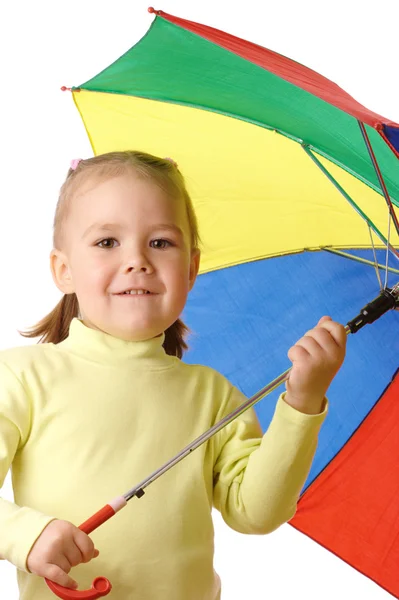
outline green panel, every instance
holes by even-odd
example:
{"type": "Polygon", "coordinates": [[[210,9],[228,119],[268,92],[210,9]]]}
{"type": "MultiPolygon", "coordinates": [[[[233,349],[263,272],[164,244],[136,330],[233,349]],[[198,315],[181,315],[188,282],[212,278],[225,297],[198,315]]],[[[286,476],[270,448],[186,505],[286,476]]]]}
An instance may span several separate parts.
{"type": "MultiPolygon", "coordinates": [[[[146,35],[126,53],[106,69],[80,87],[89,90],[124,94],[188,105],[229,115],[266,127],[278,130],[282,133],[306,143],[374,188],[380,190],[379,184],[370,160],[356,119],[335,107],[258,66],[200,37],[158,17],[153,23],[146,35]]],[[[399,161],[374,129],[367,127],[374,150],[383,173],[388,190],[395,204],[399,206],[399,161]]]]}

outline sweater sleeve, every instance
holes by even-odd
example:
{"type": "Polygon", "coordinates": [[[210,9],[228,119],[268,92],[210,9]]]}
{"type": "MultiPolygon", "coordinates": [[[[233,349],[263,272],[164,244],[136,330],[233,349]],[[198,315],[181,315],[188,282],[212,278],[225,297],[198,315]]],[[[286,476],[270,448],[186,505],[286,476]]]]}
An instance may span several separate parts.
{"type": "MultiPolygon", "coordinates": [[[[28,439],[31,425],[31,412],[30,399],[22,384],[7,365],[0,363],[0,489],[3,485],[4,480],[17,452],[21,451],[28,439]]],[[[34,543],[48,523],[55,519],[29,507],[21,507],[0,497],[0,559],[6,559],[22,570],[29,572],[25,562],[34,543]]]]}
{"type": "MultiPolygon", "coordinates": [[[[218,452],[214,467],[214,505],[220,511],[225,522],[232,528],[242,533],[265,534],[273,531],[294,516],[301,491],[308,476],[317,446],[318,433],[327,413],[327,399],[322,413],[315,415],[302,414],[284,401],[285,393],[278,400],[273,418],[267,431],[263,436],[254,409],[249,409],[220,432],[218,452]]],[[[234,387],[229,402],[229,412],[244,402],[246,398],[234,387]]]]}

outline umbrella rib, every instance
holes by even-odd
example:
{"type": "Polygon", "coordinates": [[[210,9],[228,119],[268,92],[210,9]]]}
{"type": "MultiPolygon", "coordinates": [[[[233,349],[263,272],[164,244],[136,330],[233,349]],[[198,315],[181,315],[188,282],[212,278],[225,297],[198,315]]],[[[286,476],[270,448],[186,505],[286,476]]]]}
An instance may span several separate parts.
{"type": "MultiPolygon", "coordinates": [[[[236,267],[240,265],[283,257],[292,256],[307,252],[316,252],[324,250],[327,251],[332,251],[333,246],[316,246],[312,247],[306,247],[295,249],[289,251],[267,254],[251,257],[246,256],[246,257],[230,263],[226,263],[202,269],[199,274],[200,276],[220,270],[236,267]]],[[[369,246],[360,246],[352,247],[351,245],[350,249],[369,249],[369,246]]],[[[373,261],[368,261],[359,257],[358,260],[367,264],[374,265],[373,261]]],[[[389,271],[399,274],[399,270],[389,267],[389,271]]],[[[342,252],[342,256],[355,259],[352,255],[346,254],[342,252]]],[[[385,269],[386,267],[382,265],[377,265],[381,269],[385,269]]],[[[335,249],[333,251],[338,254],[341,252],[335,249]]],[[[344,248],[349,248],[345,244],[344,248]]]]}
{"type": "Polygon", "coordinates": [[[399,253],[390,243],[369,218],[343,188],[312,152],[306,143],[300,144],[306,153],[313,161],[336,188],[344,197],[360,216],[366,222],[387,248],[391,251],[395,258],[399,260],[399,253]]]}
{"type": "Polygon", "coordinates": [[[375,247],[371,229],[369,225],[368,227],[369,233],[373,251],[374,261],[374,265],[377,277],[379,283],[380,289],[381,291],[383,288],[382,283],[379,271],[380,265],[378,264],[375,247]]]}
{"type": "MultiPolygon", "coordinates": [[[[335,254],[355,261],[364,264],[371,266],[377,269],[386,270],[386,266],[374,262],[370,260],[365,259],[361,257],[344,252],[331,247],[322,247],[321,250],[335,254]]],[[[392,267],[388,267],[388,271],[393,272],[391,273],[399,274],[399,270],[392,267]]]]}
{"type": "Polygon", "coordinates": [[[399,234],[399,225],[386,185],[373,150],[371,143],[364,125],[359,119],[358,123],[365,143],[372,163],[378,179],[380,184],[382,193],[385,199],[397,233],[399,234]]]}
{"type": "Polygon", "coordinates": [[[358,123],[372,163],[381,187],[382,192],[386,201],[389,210],[388,219],[388,242],[386,256],[386,260],[385,281],[384,286],[386,289],[388,282],[388,247],[390,238],[391,224],[393,222],[396,231],[399,235],[399,225],[398,220],[383,177],[380,169],[368,135],[364,123],[358,119],[358,123]]]}
{"type": "Polygon", "coordinates": [[[389,256],[388,247],[390,240],[391,227],[392,215],[390,211],[389,210],[388,217],[388,243],[386,253],[385,279],[384,288],[386,288],[388,283],[388,266],[389,256]]]}

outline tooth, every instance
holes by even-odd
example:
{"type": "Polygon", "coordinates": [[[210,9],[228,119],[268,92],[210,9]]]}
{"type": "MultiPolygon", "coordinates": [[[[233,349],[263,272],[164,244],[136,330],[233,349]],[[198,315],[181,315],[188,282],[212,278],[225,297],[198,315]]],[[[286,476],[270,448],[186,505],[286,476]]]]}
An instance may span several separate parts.
{"type": "Polygon", "coordinates": [[[125,291],[124,294],[139,295],[145,294],[149,294],[150,292],[147,290],[139,289],[141,290],[135,290],[125,291]]]}

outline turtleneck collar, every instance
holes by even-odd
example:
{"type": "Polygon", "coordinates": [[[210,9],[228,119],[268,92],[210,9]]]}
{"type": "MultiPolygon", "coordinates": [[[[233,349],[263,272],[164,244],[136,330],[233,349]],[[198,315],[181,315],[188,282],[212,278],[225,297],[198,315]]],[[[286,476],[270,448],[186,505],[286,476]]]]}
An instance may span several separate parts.
{"type": "Polygon", "coordinates": [[[70,324],[68,337],[55,346],[61,350],[66,350],[85,359],[106,365],[125,365],[129,361],[129,367],[160,369],[168,368],[176,364],[179,359],[166,354],[163,345],[165,338],[165,334],[148,340],[140,341],[129,341],[118,338],[99,330],[92,329],[85,325],[81,319],[74,318],[70,324]]]}

